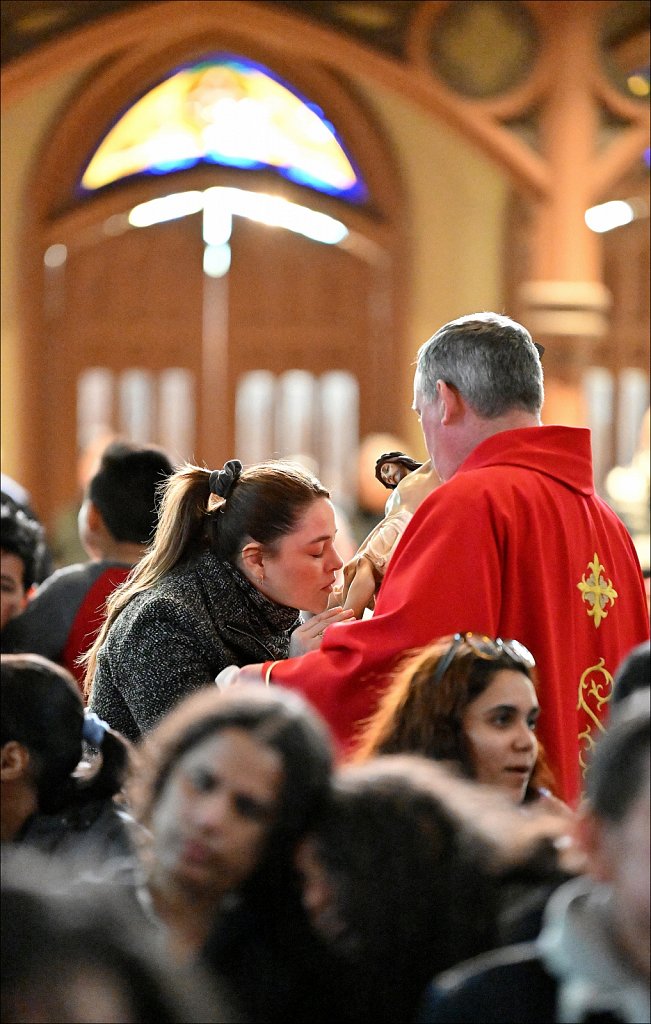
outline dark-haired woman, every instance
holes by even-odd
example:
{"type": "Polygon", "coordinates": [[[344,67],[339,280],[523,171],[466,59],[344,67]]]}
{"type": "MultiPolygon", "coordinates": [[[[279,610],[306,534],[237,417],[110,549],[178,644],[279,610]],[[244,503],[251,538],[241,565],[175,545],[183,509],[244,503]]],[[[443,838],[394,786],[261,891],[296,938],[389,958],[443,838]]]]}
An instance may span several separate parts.
{"type": "Polygon", "coordinates": [[[157,531],[151,548],[123,586],[110,598],[105,624],[89,656],[86,683],[91,709],[130,739],[136,740],[188,693],[212,682],[224,668],[287,658],[319,647],[325,627],[351,614],[328,606],[341,560],[335,548],[335,515],[327,490],[303,469],[288,463],[272,462],[245,468],[235,459],[214,473],[188,464],[166,481],[157,531]],[[301,625],[300,611],[313,615],[301,625]]]}
{"type": "Polygon", "coordinates": [[[331,800],[300,848],[296,859],[303,879],[304,904],[315,931],[339,963],[331,978],[341,1004],[332,1018],[343,1024],[372,1021],[376,1024],[413,1021],[420,996],[433,975],[510,938],[508,916],[522,917],[522,894],[535,899],[536,907],[565,876],[553,843],[563,831],[555,816],[524,816],[499,790],[485,791],[430,760],[410,755],[386,755],[359,765],[342,765],[334,777],[331,800]]]}
{"type": "Polygon", "coordinates": [[[131,808],[142,828],[138,835],[143,877],[138,902],[147,908],[169,952],[180,962],[200,955],[242,1008],[244,1020],[261,1021],[314,1020],[312,990],[323,970],[304,918],[294,860],[298,844],[317,819],[328,797],[333,755],[328,729],[300,696],[280,688],[247,686],[222,691],[208,687],[182,701],[139,745],[127,790],[131,808]]]}
{"type": "Polygon", "coordinates": [[[65,858],[72,867],[103,869],[112,858],[133,857],[130,820],[112,799],[121,792],[128,771],[129,743],[94,717],[84,713],[83,702],[74,678],[67,670],[37,655],[2,655],[0,672],[2,703],[1,735],[2,739],[2,797],[1,808],[2,842],[22,845],[65,858]],[[100,764],[92,766],[82,761],[83,739],[100,751],[100,764]]]}
{"type": "Polygon", "coordinates": [[[548,792],[553,781],[535,732],[540,710],[535,684],[535,662],[529,651],[515,640],[496,640],[471,633],[445,637],[409,656],[400,668],[374,716],[366,725],[354,755],[357,762],[383,753],[410,753],[449,763],[467,777],[505,790],[516,803],[540,800],[562,807],[548,792]]]}

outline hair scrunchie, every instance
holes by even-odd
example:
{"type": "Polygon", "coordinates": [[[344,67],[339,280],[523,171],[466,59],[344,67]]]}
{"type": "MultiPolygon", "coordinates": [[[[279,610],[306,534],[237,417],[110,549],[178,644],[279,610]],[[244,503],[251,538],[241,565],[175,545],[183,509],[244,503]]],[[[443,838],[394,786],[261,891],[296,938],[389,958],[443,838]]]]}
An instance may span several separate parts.
{"type": "Polygon", "coordinates": [[[212,471],[209,478],[209,484],[210,492],[226,500],[230,495],[242,472],[242,464],[237,458],[226,462],[223,469],[212,471]]]}
{"type": "Polygon", "coordinates": [[[97,748],[101,747],[105,734],[110,728],[108,724],[102,720],[93,712],[85,711],[82,729],[82,738],[88,743],[97,748]]]}

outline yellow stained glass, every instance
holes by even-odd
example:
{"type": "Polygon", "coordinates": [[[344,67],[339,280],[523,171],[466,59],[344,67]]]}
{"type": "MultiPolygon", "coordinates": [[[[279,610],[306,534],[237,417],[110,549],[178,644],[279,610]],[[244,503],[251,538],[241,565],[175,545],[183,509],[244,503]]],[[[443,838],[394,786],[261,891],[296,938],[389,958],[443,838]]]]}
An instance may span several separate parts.
{"type": "Polygon", "coordinates": [[[243,58],[226,55],[179,70],[138,100],[114,125],[91,158],[81,179],[82,190],[92,191],[129,176],[143,173],[163,174],[203,162],[247,168],[270,167],[286,178],[328,193],[359,201],[368,195],[364,184],[357,174],[336,133],[319,108],[300,97],[265,68],[243,58]]]}

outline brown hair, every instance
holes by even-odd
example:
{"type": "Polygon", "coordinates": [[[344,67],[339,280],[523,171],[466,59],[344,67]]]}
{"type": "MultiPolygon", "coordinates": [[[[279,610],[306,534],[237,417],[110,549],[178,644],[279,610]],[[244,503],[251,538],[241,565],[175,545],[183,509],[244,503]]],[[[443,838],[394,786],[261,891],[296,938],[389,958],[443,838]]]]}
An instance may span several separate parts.
{"type": "Polygon", "coordinates": [[[97,654],[117,616],[135,595],[149,589],[179,564],[208,547],[218,560],[233,561],[248,539],[259,542],[272,551],[282,537],[292,531],[309,505],[318,498],[329,497],[329,493],[318,480],[299,466],[288,462],[271,461],[244,468],[224,503],[210,491],[210,470],[186,463],[167,479],[164,487],[157,530],[151,546],[124,583],[108,598],[106,619],[92,647],[84,658],[86,665],[84,690],[87,695],[91,692],[97,654]]]}
{"type": "MultiPolygon", "coordinates": [[[[536,685],[535,671],[523,663],[516,663],[506,653],[493,659],[482,658],[466,645],[460,646],[440,681],[435,681],[438,663],[447,655],[454,638],[449,636],[408,654],[400,664],[392,682],[383,695],[377,710],[363,725],[358,744],[351,759],[356,762],[365,761],[377,755],[405,753],[418,754],[437,761],[450,761],[458,765],[466,777],[473,778],[472,763],[462,724],[465,709],[488,687],[496,672],[505,669],[522,671],[536,685]]],[[[535,797],[540,787],[552,788],[554,782],[542,747],[539,741],[537,758],[527,791],[527,798],[535,797]]]]}

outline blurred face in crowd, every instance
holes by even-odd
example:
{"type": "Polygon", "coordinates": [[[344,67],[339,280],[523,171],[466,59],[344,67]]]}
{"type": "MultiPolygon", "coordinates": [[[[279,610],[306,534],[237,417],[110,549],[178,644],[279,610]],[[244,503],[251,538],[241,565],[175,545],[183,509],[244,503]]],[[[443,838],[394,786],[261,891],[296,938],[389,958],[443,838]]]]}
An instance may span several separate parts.
{"type": "Polygon", "coordinates": [[[308,836],[299,845],[296,856],[296,866],[301,880],[302,900],[304,908],[313,928],[325,941],[334,945],[342,951],[346,950],[348,927],[339,914],[336,886],[320,856],[317,844],[313,838],[308,836]]]}
{"type": "Polygon", "coordinates": [[[593,847],[589,855],[588,871],[613,888],[612,913],[616,940],[621,947],[624,957],[648,982],[651,972],[651,794],[650,784],[651,767],[647,759],[646,766],[646,782],[621,823],[597,821],[593,847]]]}
{"type": "Polygon", "coordinates": [[[276,812],[283,776],[280,754],[264,745],[245,730],[233,727],[207,738],[185,753],[176,765],[161,794],[152,814],[151,829],[154,839],[155,866],[152,879],[162,887],[166,885],[202,894],[213,893],[217,899],[241,885],[258,866],[276,812]]]}
{"type": "Polygon", "coordinates": [[[538,746],[534,732],[539,714],[539,706],[533,683],[523,672],[501,668],[495,674],[484,691],[467,706],[462,721],[463,728],[477,782],[505,788],[517,803],[523,800],[537,758],[538,746]]]}
{"type": "Polygon", "coordinates": [[[27,600],[24,583],[24,565],[22,559],[12,552],[0,550],[0,629],[4,629],[8,621],[18,615],[25,607],[27,600]]]}
{"type": "Polygon", "coordinates": [[[334,508],[327,498],[318,498],[310,504],[292,532],[283,536],[273,551],[263,551],[259,575],[253,568],[248,575],[266,597],[278,604],[316,614],[325,610],[336,580],[336,574],[343,564],[334,544],[336,530],[334,508]]]}

